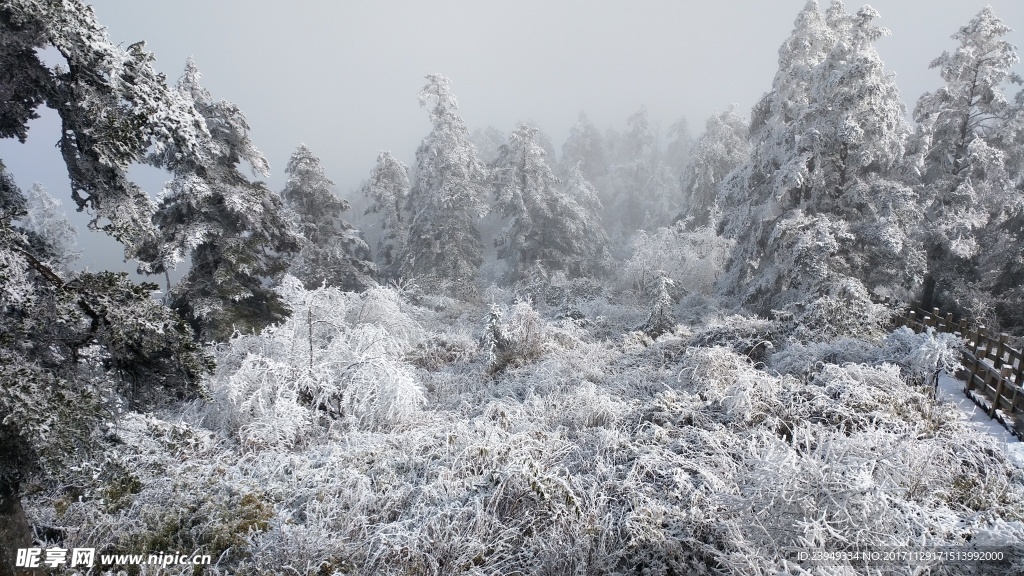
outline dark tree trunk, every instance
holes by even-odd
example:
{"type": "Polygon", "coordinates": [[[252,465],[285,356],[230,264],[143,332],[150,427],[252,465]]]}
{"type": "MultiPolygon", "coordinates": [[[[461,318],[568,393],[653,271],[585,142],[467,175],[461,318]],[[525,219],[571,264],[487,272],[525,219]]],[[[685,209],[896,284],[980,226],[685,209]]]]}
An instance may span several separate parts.
{"type": "MultiPolygon", "coordinates": [[[[32,545],[33,534],[21,503],[21,479],[30,459],[25,451],[25,446],[19,437],[10,427],[0,424],[0,576],[8,576],[33,574],[33,571],[15,567],[18,548],[27,548],[32,545]]],[[[4,419],[0,413],[0,423],[4,419]]]]}
{"type": "Polygon", "coordinates": [[[935,295],[936,279],[931,273],[927,273],[924,279],[922,291],[920,308],[924,310],[932,310],[935,295]]]}
{"type": "Polygon", "coordinates": [[[17,549],[30,547],[32,543],[32,532],[20,500],[18,484],[5,479],[0,474],[0,576],[19,576],[35,573],[31,570],[15,567],[17,549]]]}

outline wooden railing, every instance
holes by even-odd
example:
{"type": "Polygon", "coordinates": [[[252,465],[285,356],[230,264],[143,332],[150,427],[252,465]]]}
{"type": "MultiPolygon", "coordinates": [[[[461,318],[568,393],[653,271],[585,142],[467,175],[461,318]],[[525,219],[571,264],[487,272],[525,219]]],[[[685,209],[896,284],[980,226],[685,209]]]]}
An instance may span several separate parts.
{"type": "Polygon", "coordinates": [[[919,333],[931,328],[938,332],[951,333],[963,338],[962,359],[965,371],[957,375],[966,381],[965,393],[991,417],[996,419],[1018,438],[1024,438],[1024,353],[1008,345],[1008,335],[1004,333],[998,335],[988,334],[984,326],[970,327],[964,318],[956,323],[952,314],[942,314],[935,308],[930,312],[912,309],[894,318],[894,323],[899,326],[906,326],[919,333]]]}

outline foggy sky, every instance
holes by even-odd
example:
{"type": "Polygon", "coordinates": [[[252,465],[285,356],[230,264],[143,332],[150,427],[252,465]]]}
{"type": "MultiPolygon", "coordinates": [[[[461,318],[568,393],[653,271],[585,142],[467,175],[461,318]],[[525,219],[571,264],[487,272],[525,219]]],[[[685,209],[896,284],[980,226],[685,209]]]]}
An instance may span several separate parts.
{"type": "MultiPolygon", "coordinates": [[[[250,122],[253,140],[271,162],[270,188],[283,188],[285,163],[301,141],[322,159],[341,196],[350,197],[373,167],[379,150],[390,150],[410,165],[417,145],[430,129],[427,112],[415,100],[428,72],[449,76],[469,130],[492,125],[507,133],[520,121],[529,121],[549,134],[558,150],[581,110],[600,128],[623,129],[626,118],[644,104],[663,131],[685,115],[696,138],[709,115],[737,103],[743,115],[770,86],[777,67],[777,52],[806,0],[637,1],[619,2],[530,0],[482,2],[436,0],[428,3],[381,0],[370,2],[339,1],[255,2],[236,0],[97,0],[91,4],[114,42],[125,46],[143,39],[156,57],[155,67],[175,83],[187,57],[193,56],[213,97],[237,103],[250,122]]],[[[933,59],[957,46],[950,36],[984,6],[984,0],[878,0],[870,4],[882,14],[877,23],[893,32],[875,45],[896,79],[909,113],[920,94],[942,85],[937,71],[927,68],[933,59]]],[[[0,141],[0,155],[23,190],[38,180],[67,207],[72,206],[66,170],[56,148],[60,125],[53,112],[43,111],[43,118],[32,123],[27,145],[10,139],[0,141]]],[[[135,269],[122,263],[122,247],[112,240],[102,241],[80,231],[85,253],[81,263],[95,269],[135,269]]],[[[991,0],[995,13],[1009,26],[1024,32],[1024,1],[991,0]]],[[[138,182],[154,195],[168,176],[152,168],[137,169],[138,182]]],[[[1024,46],[1024,34],[1014,31],[1007,40],[1024,46]]],[[[80,216],[73,220],[81,227],[87,219],[80,216]]],[[[861,4],[847,3],[851,13],[861,4]]]]}

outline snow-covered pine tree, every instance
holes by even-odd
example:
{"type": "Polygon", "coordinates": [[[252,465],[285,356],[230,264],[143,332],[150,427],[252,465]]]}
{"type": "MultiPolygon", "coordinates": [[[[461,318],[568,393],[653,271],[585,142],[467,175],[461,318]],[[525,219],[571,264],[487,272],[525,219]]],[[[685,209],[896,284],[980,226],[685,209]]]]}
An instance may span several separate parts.
{"type": "Polygon", "coordinates": [[[572,214],[556,215],[562,221],[567,237],[574,238],[566,244],[574,246],[573,257],[567,259],[563,267],[570,275],[591,276],[608,271],[610,264],[610,240],[602,222],[603,208],[596,189],[587,179],[579,167],[573,167],[566,178],[564,185],[565,193],[572,202],[566,202],[556,205],[566,208],[572,214]]]}
{"type": "Polygon", "coordinates": [[[568,194],[560,189],[561,183],[547,163],[545,151],[536,140],[537,129],[523,125],[510,134],[508,143],[500,148],[498,156],[489,168],[496,201],[495,208],[507,223],[495,242],[499,258],[508,261],[508,278],[513,281],[524,278],[527,270],[537,264],[548,270],[565,270],[569,276],[580,276],[590,272],[605,243],[598,223],[573,196],[578,196],[593,209],[597,199],[584,199],[591,193],[578,170],[574,170],[568,194]]]}
{"type": "Polygon", "coordinates": [[[658,271],[656,281],[657,296],[647,320],[640,329],[652,339],[656,339],[662,335],[673,331],[678,323],[673,313],[673,299],[670,292],[673,282],[663,271],[658,271]]]}
{"type": "Polygon", "coordinates": [[[997,213],[993,205],[989,222],[979,237],[980,251],[979,266],[982,279],[981,286],[985,291],[987,302],[982,302],[981,308],[990,308],[990,314],[976,313],[972,316],[984,318],[994,315],[998,322],[989,322],[991,327],[1020,334],[1024,331],[1024,89],[1017,93],[1003,128],[1003,135],[999,140],[1000,155],[990,154],[987,158],[998,158],[1005,170],[1007,179],[1004,204],[997,213]]]}
{"type": "Polygon", "coordinates": [[[0,37],[4,38],[0,54],[0,91],[5,95],[0,111],[0,138],[16,137],[23,142],[27,135],[28,121],[37,117],[36,109],[44,103],[59,114],[62,125],[59,146],[69,172],[72,196],[79,210],[89,209],[92,229],[102,229],[125,245],[125,258],[138,258],[141,247],[155,235],[152,219],[156,206],[149,196],[128,178],[129,165],[156,159],[173,163],[173,157],[153,156],[147,160],[147,152],[171,146],[189,155],[199,154],[200,141],[208,137],[205,124],[188,99],[166,85],[164,77],[152,68],[153,57],[140,41],[124,49],[111,43],[104,28],[95,19],[93,9],[82,1],[44,2],[36,0],[9,0],[0,5],[0,37]],[[39,57],[41,49],[55,48],[67,63],[47,67],[39,57]]]}
{"type": "Polygon", "coordinates": [[[163,404],[170,399],[197,394],[201,375],[211,369],[213,364],[194,341],[188,325],[151,296],[156,285],[131,283],[125,274],[83,272],[75,274],[53,269],[50,257],[60,250],[48,244],[48,237],[17,225],[16,220],[26,215],[26,201],[0,161],[0,415],[0,559],[5,569],[14,566],[14,548],[29,546],[33,538],[20,503],[22,489],[27,483],[44,490],[80,489],[111,475],[94,435],[121,410],[163,404]]]}
{"type": "Polygon", "coordinates": [[[680,176],[691,161],[691,156],[695,142],[692,136],[687,119],[683,117],[670,126],[667,135],[671,138],[666,147],[663,161],[675,176],[680,176]]]}
{"type": "Polygon", "coordinates": [[[477,150],[478,159],[485,164],[492,162],[497,157],[499,149],[507,140],[506,135],[500,130],[493,126],[489,126],[484,129],[477,128],[470,134],[470,141],[477,150]]]}
{"type": "Polygon", "coordinates": [[[652,162],[660,158],[660,135],[656,126],[650,121],[649,112],[646,105],[642,105],[637,111],[628,117],[626,122],[627,130],[623,133],[617,150],[619,162],[627,162],[639,159],[647,160],[652,162]]]}
{"type": "Polygon", "coordinates": [[[672,214],[678,211],[675,201],[678,194],[678,178],[672,175],[672,170],[662,162],[659,134],[648,118],[647,108],[643,106],[627,119],[627,130],[619,139],[613,155],[615,160],[604,180],[604,193],[605,219],[613,233],[629,238],[637,229],[653,230],[670,222],[672,214]]]}
{"type": "MultiPolygon", "coordinates": [[[[0,162],[0,375],[0,575],[14,572],[14,548],[31,546],[32,536],[20,504],[21,482],[37,481],[39,472],[57,477],[69,471],[66,458],[72,454],[85,474],[104,472],[81,458],[95,449],[80,450],[95,426],[110,413],[94,410],[100,398],[112,398],[106,366],[127,375],[153,364],[175,363],[192,340],[186,327],[177,326],[171,314],[150,298],[150,289],[132,285],[122,275],[85,273],[71,279],[49,265],[62,249],[48,244],[44,235],[13,225],[13,220],[27,215],[25,200],[0,162]],[[152,344],[162,339],[168,346],[152,344]]],[[[0,94],[0,138],[27,139],[28,123],[44,103],[61,117],[60,149],[68,170],[72,196],[79,210],[89,209],[92,229],[102,229],[125,245],[125,258],[135,258],[154,234],[154,201],[127,177],[130,164],[145,161],[147,152],[172,143],[179,149],[195,154],[198,141],[209,134],[201,117],[151,66],[153,58],[140,41],[125,48],[112,44],[90,7],[81,1],[9,0],[0,4],[0,94]],[[47,49],[57,50],[64,64],[47,67],[39,56],[47,49]]],[[[77,486],[82,479],[64,479],[54,485],[77,486]]],[[[178,376],[188,372],[177,366],[178,376]]],[[[146,383],[150,374],[137,379],[146,383]]]]}
{"type": "Polygon", "coordinates": [[[399,254],[405,245],[408,232],[408,215],[405,211],[410,188],[407,166],[398,160],[388,150],[378,154],[377,163],[363,187],[362,192],[372,201],[365,214],[375,213],[379,215],[380,233],[377,244],[376,261],[380,275],[385,278],[395,279],[399,276],[399,254]]]}
{"type": "Polygon", "coordinates": [[[67,219],[61,209],[61,202],[49,195],[41,183],[34,183],[28,193],[25,216],[20,219],[20,224],[25,231],[40,238],[39,246],[48,252],[47,265],[65,275],[69,274],[81,253],[76,250],[78,231],[67,219]]]}
{"type": "Polygon", "coordinates": [[[249,138],[249,127],[242,112],[235,105],[225,101],[215,101],[199,82],[201,75],[190,58],[177,89],[193,101],[209,128],[210,136],[204,141],[201,153],[190,156],[168,145],[162,153],[175,159],[172,179],[161,194],[159,209],[154,219],[159,231],[158,240],[149,252],[152,273],[164,272],[188,257],[192,260],[189,272],[170,292],[170,305],[187,319],[202,340],[224,340],[237,329],[244,331],[257,330],[284,317],[288,313],[269,282],[278,279],[287,269],[289,256],[298,251],[301,237],[285,218],[282,199],[261,181],[251,181],[240,172],[238,163],[245,161],[256,175],[269,176],[269,164],[249,138]]]}
{"type": "Polygon", "coordinates": [[[915,193],[896,178],[909,129],[895,83],[872,45],[885,31],[871,23],[878,14],[868,6],[851,15],[836,0],[824,16],[812,0],[799,15],[794,32],[780,50],[780,67],[771,90],[754,108],[750,134],[755,145],[750,163],[734,172],[724,187],[724,233],[738,241],[722,278],[723,289],[760,314],[788,307],[799,316],[816,305],[820,297],[842,306],[870,307],[869,294],[907,297],[923,276],[924,254],[909,236],[918,216],[915,193]],[[894,261],[902,262],[898,268],[888,264],[894,261]]]}
{"type": "Polygon", "coordinates": [[[415,172],[406,207],[409,217],[409,232],[401,255],[401,270],[405,276],[429,276],[445,280],[474,281],[482,259],[482,242],[476,222],[487,210],[483,200],[486,182],[485,166],[477,159],[475,148],[469,141],[469,134],[464,122],[457,114],[457,102],[449,79],[439,73],[426,76],[428,82],[418,95],[422,107],[433,101],[430,117],[433,128],[417,149],[415,172]]]}
{"type": "Polygon", "coordinates": [[[535,142],[536,129],[522,125],[509,135],[508,142],[499,148],[498,156],[488,167],[495,198],[495,208],[507,223],[495,242],[499,259],[507,260],[508,278],[513,281],[520,279],[528,268],[540,260],[542,266],[552,263],[541,255],[550,248],[547,232],[553,218],[552,205],[555,187],[561,183],[546,163],[544,151],[535,142]]]}
{"type": "Polygon", "coordinates": [[[581,112],[576,123],[570,127],[569,134],[561,149],[560,168],[560,175],[567,176],[571,170],[579,168],[586,180],[592,183],[598,182],[608,171],[608,156],[603,136],[597,128],[591,123],[586,114],[581,112]]]}
{"type": "Polygon", "coordinates": [[[1002,84],[1022,82],[1011,69],[1019,60],[1015,47],[1004,38],[1012,30],[994,15],[991,7],[985,7],[953,36],[960,44],[953,53],[945,52],[930,64],[939,70],[945,86],[921,96],[914,111],[918,129],[913,142],[915,167],[920,177],[920,193],[925,206],[922,233],[928,259],[928,273],[922,295],[923,305],[929,308],[934,305],[978,315],[984,312],[976,304],[984,283],[979,258],[982,254],[982,228],[999,225],[1005,217],[1003,213],[1013,194],[1007,163],[1012,153],[1007,123],[1015,108],[1003,93],[1002,84]]]}
{"type": "Polygon", "coordinates": [[[336,196],[331,189],[334,184],[326,175],[320,160],[302,143],[291,156],[285,171],[288,177],[282,196],[287,206],[297,220],[297,226],[304,239],[299,253],[289,266],[289,272],[301,281],[307,289],[314,289],[324,284],[346,291],[360,292],[374,284],[373,275],[375,271],[368,246],[356,229],[343,219],[343,213],[349,209],[348,202],[336,196]]]}
{"type": "MultiPolygon", "coordinates": [[[[722,210],[727,217],[723,223],[723,233],[731,238],[749,234],[747,230],[762,220],[766,205],[773,212],[779,212],[779,207],[769,201],[775,197],[786,195],[793,183],[786,181],[786,175],[801,169],[801,162],[806,163],[805,153],[806,143],[799,150],[798,122],[802,113],[810,106],[810,84],[812,71],[827,55],[836,40],[816,2],[809,0],[798,15],[792,33],[779,49],[779,68],[773,81],[772,89],[761,98],[752,111],[750,125],[751,159],[720,190],[722,210]]],[[[757,263],[757,258],[745,262],[757,263]]]]}
{"type": "Polygon", "coordinates": [[[712,115],[707,121],[705,131],[690,150],[690,161],[682,175],[682,209],[677,219],[683,222],[686,229],[691,231],[709,225],[716,226],[718,222],[711,222],[711,215],[718,201],[718,190],[729,173],[750,159],[749,122],[735,111],[735,106],[730,106],[728,110],[712,115]]]}
{"type": "MultiPolygon", "coordinates": [[[[554,169],[557,164],[557,152],[552,139],[543,129],[537,127],[537,132],[534,139],[537,145],[541,147],[544,151],[549,164],[554,169]]],[[[535,123],[531,121],[525,121],[523,122],[517,122],[516,125],[526,125],[535,126],[535,123]]]]}

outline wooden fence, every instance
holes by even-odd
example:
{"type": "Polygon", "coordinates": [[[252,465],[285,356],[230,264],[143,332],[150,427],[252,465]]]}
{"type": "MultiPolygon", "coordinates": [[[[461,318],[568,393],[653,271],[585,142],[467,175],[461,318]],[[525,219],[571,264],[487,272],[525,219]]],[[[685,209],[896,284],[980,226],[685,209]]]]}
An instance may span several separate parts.
{"type": "Polygon", "coordinates": [[[931,328],[938,332],[951,333],[963,338],[962,361],[965,369],[959,376],[966,381],[965,393],[991,417],[996,419],[1018,438],[1024,438],[1024,354],[1008,345],[1008,335],[1004,333],[998,335],[988,334],[984,326],[978,326],[972,329],[964,319],[955,322],[952,314],[942,315],[936,307],[931,313],[911,308],[903,315],[894,317],[895,325],[908,327],[919,333],[931,328]]]}

